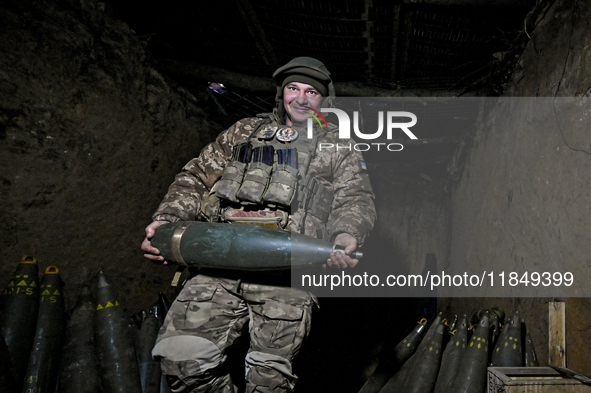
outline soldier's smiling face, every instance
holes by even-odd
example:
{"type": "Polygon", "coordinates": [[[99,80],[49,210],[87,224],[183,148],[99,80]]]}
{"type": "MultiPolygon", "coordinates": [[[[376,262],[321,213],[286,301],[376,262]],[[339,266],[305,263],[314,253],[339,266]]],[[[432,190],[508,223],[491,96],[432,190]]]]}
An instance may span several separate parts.
{"type": "Polygon", "coordinates": [[[290,126],[296,124],[303,124],[311,115],[308,113],[313,113],[312,108],[319,111],[323,101],[323,97],[316,88],[308,84],[296,82],[290,82],[283,88],[283,103],[286,114],[286,124],[290,126]]]}

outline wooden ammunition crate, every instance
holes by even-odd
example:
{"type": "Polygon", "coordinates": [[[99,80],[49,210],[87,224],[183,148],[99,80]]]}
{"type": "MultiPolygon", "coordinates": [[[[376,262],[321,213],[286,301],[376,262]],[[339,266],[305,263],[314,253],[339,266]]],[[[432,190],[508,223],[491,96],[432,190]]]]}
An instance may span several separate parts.
{"type": "Polygon", "coordinates": [[[555,370],[549,367],[488,367],[488,393],[591,393],[591,387],[571,378],[564,378],[555,370]]]}

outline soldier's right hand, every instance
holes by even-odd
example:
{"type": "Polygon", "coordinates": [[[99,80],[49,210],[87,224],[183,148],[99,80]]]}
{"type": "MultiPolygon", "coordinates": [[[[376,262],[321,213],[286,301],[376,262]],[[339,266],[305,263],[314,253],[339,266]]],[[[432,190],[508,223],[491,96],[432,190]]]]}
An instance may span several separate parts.
{"type": "Polygon", "coordinates": [[[154,221],[145,228],[146,237],[142,243],[141,249],[146,252],[144,255],[146,258],[156,262],[163,262],[164,264],[168,264],[161,255],[159,250],[151,245],[151,239],[154,235],[157,228],[162,225],[166,223],[166,221],[154,221]]]}

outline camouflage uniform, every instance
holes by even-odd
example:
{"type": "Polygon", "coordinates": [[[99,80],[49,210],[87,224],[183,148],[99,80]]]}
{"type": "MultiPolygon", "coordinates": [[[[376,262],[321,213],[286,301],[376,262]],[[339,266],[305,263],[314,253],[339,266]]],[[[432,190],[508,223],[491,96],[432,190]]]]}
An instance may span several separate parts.
{"type": "MultiPolygon", "coordinates": [[[[309,331],[314,298],[309,293],[284,286],[262,284],[251,274],[240,277],[241,272],[225,275],[216,270],[215,277],[200,274],[189,280],[175,301],[160,332],[152,355],[162,357],[162,368],[175,392],[233,392],[229,375],[223,366],[230,346],[240,334],[245,323],[249,321],[250,346],[246,359],[246,392],[292,392],[297,379],[292,370],[291,364],[309,331]]],[[[309,164],[308,177],[313,177],[334,194],[329,217],[324,220],[311,214],[306,214],[304,225],[299,231],[311,236],[332,241],[340,233],[346,232],[356,238],[361,246],[375,219],[373,196],[360,152],[333,148],[316,152],[309,164]]],[[[176,177],[167,194],[153,217],[154,221],[189,221],[199,219],[202,210],[207,211],[208,196],[215,183],[219,180],[232,153],[232,147],[245,140],[261,122],[261,118],[248,118],[239,121],[218,136],[216,140],[204,148],[198,157],[190,161],[176,177]]],[[[284,124],[280,88],[278,85],[278,105],[266,124],[272,126],[284,124]]],[[[325,132],[317,142],[347,145],[355,142],[339,140],[335,127],[330,125],[330,132],[325,132]]],[[[286,230],[293,230],[302,219],[301,209],[290,214],[286,230]]],[[[300,130],[300,138],[306,138],[305,130],[300,130]]],[[[322,132],[317,125],[314,132],[322,132]]]]}

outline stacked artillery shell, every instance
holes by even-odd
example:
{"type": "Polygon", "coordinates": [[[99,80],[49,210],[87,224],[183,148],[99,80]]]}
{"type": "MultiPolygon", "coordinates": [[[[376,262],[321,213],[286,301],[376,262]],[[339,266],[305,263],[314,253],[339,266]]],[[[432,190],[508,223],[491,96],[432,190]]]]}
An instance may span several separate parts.
{"type": "MultiPolygon", "coordinates": [[[[152,245],[160,250],[162,256],[167,260],[190,266],[245,270],[264,270],[287,269],[325,263],[333,251],[333,244],[322,240],[292,232],[254,225],[233,225],[218,223],[184,221],[164,224],[157,229],[154,236],[151,240],[152,245]]],[[[358,253],[351,257],[360,258],[362,254],[358,253]]]]}
{"type": "Polygon", "coordinates": [[[13,380],[15,372],[10,360],[10,356],[1,328],[0,330],[0,386],[4,388],[6,391],[10,392],[14,391],[14,382],[13,380]]]}
{"type": "Polygon", "coordinates": [[[521,367],[523,364],[521,334],[521,321],[518,310],[516,311],[512,319],[505,324],[496,345],[492,356],[491,365],[495,367],[521,367]]]}
{"type": "Polygon", "coordinates": [[[539,364],[533,341],[528,331],[526,334],[525,344],[524,365],[527,367],[538,367],[539,364]]]}
{"type": "MultiPolygon", "coordinates": [[[[399,392],[404,393],[411,392],[405,388],[414,389],[415,384],[411,379],[415,378],[422,379],[426,377],[414,372],[417,370],[431,370],[432,362],[431,358],[436,356],[440,359],[442,351],[440,347],[445,327],[442,323],[441,312],[436,318],[423,339],[412,356],[404,364],[397,373],[392,376],[379,392],[382,393],[392,393],[399,392]],[[439,348],[433,343],[439,342],[439,348]],[[430,359],[425,360],[425,356],[430,359]]],[[[435,371],[432,382],[434,386],[438,365],[435,371]]],[[[427,392],[426,389],[420,392],[427,392]]]]}
{"type": "MultiPolygon", "coordinates": [[[[164,322],[164,320],[171,306],[171,302],[168,299],[164,293],[160,292],[159,294],[158,309],[158,315],[157,315],[159,323],[159,328],[164,322]]],[[[160,373],[161,376],[160,381],[160,393],[171,393],[170,387],[169,387],[164,375],[160,373]]]]}
{"type": "Polygon", "coordinates": [[[160,389],[160,393],[171,393],[171,390],[168,384],[165,379],[164,375],[162,375],[160,389]]]}
{"type": "Polygon", "coordinates": [[[158,314],[157,314],[160,325],[160,326],[163,324],[164,320],[171,306],[171,302],[168,299],[164,293],[160,292],[159,294],[158,307],[158,314]]]}
{"type": "Polygon", "coordinates": [[[437,326],[435,333],[431,338],[428,344],[416,360],[415,367],[411,372],[403,389],[398,389],[397,391],[408,393],[431,393],[434,388],[441,362],[443,350],[442,346],[444,334],[447,328],[442,323],[437,326]]]}
{"type": "Polygon", "coordinates": [[[457,393],[485,392],[487,380],[488,349],[489,329],[489,317],[487,312],[482,318],[472,337],[468,346],[463,352],[461,361],[462,365],[461,369],[458,369],[450,386],[447,391],[457,393]]]}
{"type": "Polygon", "coordinates": [[[35,335],[39,306],[39,285],[37,259],[25,255],[20,262],[13,277],[5,289],[0,314],[0,325],[10,357],[11,363],[14,369],[14,390],[18,391],[22,385],[35,335]]]}
{"type": "Polygon", "coordinates": [[[448,343],[442,356],[441,365],[433,393],[446,393],[450,391],[449,388],[455,376],[457,371],[460,367],[463,352],[467,345],[467,319],[465,314],[457,327],[456,331],[448,343]]]}
{"type": "Polygon", "coordinates": [[[41,297],[35,338],[26,373],[22,392],[55,392],[59,373],[59,360],[62,349],[65,320],[65,310],[61,279],[58,268],[50,265],[46,270],[40,286],[41,297]]]}
{"type": "Polygon", "coordinates": [[[451,324],[450,324],[448,328],[448,332],[451,332],[455,330],[458,322],[458,317],[459,316],[455,315],[454,319],[451,324]]]}
{"type": "Polygon", "coordinates": [[[419,322],[413,331],[409,334],[399,343],[395,347],[378,365],[375,371],[362,387],[358,393],[377,393],[388,381],[392,376],[414,353],[417,347],[421,341],[427,329],[425,320],[419,322]]]}
{"type": "Polygon", "coordinates": [[[97,306],[95,314],[95,343],[97,351],[100,373],[99,373],[102,391],[112,393],[134,393],[141,392],[141,387],[133,343],[123,311],[102,271],[99,275],[96,297],[97,306]]]}
{"type": "Polygon", "coordinates": [[[66,336],[62,353],[62,363],[60,372],[59,387],[60,393],[97,393],[99,389],[98,371],[94,343],[94,317],[96,306],[91,295],[90,289],[85,285],[82,289],[78,297],[77,302],[72,311],[66,330],[66,336]]]}
{"type": "Polygon", "coordinates": [[[489,364],[492,360],[492,355],[497,342],[500,335],[500,330],[499,317],[493,312],[491,316],[489,330],[490,330],[489,339],[489,364]]]}
{"type": "Polygon", "coordinates": [[[131,316],[131,320],[138,330],[141,329],[141,326],[144,320],[147,316],[147,312],[145,310],[141,310],[141,311],[136,313],[131,316]]]}
{"type": "Polygon", "coordinates": [[[137,341],[137,359],[142,390],[142,393],[159,393],[160,389],[161,377],[160,363],[152,357],[151,353],[155,343],[160,325],[157,312],[157,306],[154,306],[149,312],[142,322],[137,341]]]}

